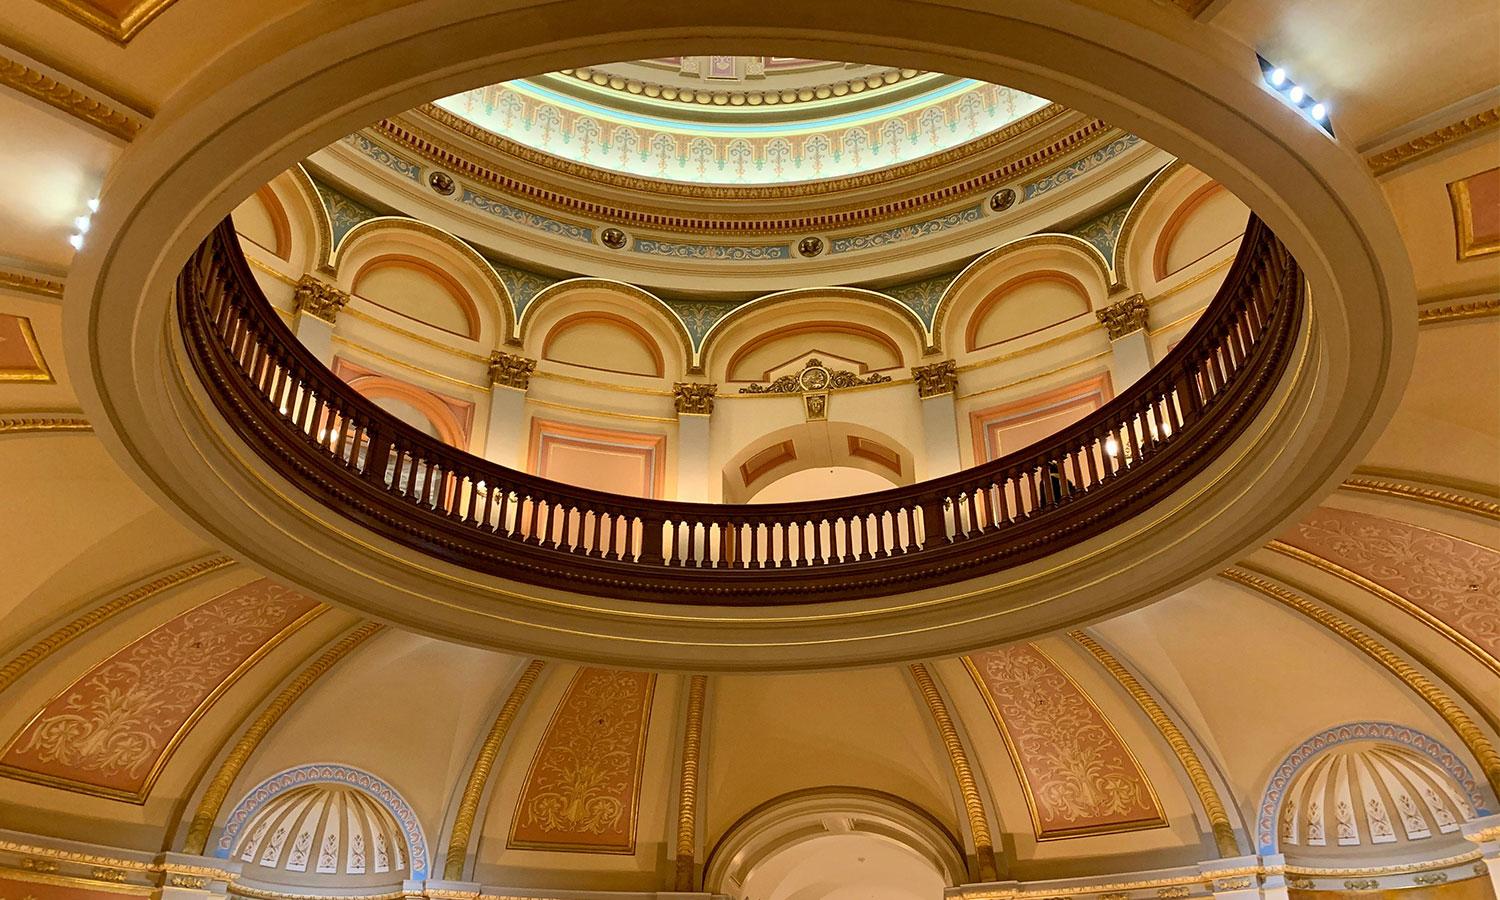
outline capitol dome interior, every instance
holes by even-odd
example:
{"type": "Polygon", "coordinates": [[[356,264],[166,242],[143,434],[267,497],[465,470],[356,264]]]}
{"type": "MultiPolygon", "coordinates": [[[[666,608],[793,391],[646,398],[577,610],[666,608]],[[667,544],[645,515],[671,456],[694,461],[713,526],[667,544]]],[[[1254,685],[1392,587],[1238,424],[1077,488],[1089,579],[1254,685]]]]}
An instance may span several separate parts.
{"type": "Polygon", "coordinates": [[[1500,5],[1465,0],[1336,4],[1297,0],[616,4],[423,0],[9,0],[0,14],[0,588],[0,900],[324,900],[1496,900],[1500,876],[1500,5]]]}

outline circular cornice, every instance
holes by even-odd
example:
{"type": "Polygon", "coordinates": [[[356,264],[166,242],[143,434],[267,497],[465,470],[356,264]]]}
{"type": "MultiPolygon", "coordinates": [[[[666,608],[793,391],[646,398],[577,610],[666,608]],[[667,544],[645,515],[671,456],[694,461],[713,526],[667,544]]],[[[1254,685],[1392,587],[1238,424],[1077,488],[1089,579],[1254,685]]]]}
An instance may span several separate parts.
{"type": "Polygon", "coordinates": [[[1209,25],[1187,22],[1171,7],[1142,6],[1129,21],[1083,3],[1016,4],[978,10],[922,0],[866,0],[852,16],[848,4],[781,5],[756,1],[616,7],[576,0],[481,11],[462,5],[374,13],[347,24],[331,23],[322,9],[298,10],[262,27],[179,89],[112,170],[89,240],[71,270],[64,303],[66,354],[80,402],[109,452],[156,501],[267,572],[338,604],[420,631],[472,643],[618,665],[690,669],[812,669],[939,655],[1019,639],[1124,611],[1219,570],[1341,480],[1391,417],[1412,361],[1415,331],[1413,279],[1392,214],[1358,157],[1334,143],[1261,86],[1247,53],[1209,25]],[[769,44],[813,58],[864,54],[900,65],[1001,82],[1099,115],[1186,159],[1248,202],[1298,258],[1312,286],[1297,367],[1263,415],[1222,463],[1148,515],[999,581],[985,581],[960,594],[909,598],[876,614],[876,603],[813,606],[791,617],[738,608],[679,620],[646,603],[586,604],[562,592],[530,596],[494,578],[480,578],[353,529],[329,508],[299,508],[292,489],[247,462],[248,448],[208,408],[171,325],[173,282],[194,247],[240,200],[308,154],[384,115],[469,87],[607,58],[640,58],[687,49],[749,50],[769,44]]]}
{"type": "Polygon", "coordinates": [[[738,88],[708,83],[690,87],[631,77],[611,71],[610,66],[563,69],[553,75],[539,76],[535,80],[568,77],[623,94],[679,103],[715,106],[781,107],[814,105],[826,100],[853,95],[883,93],[883,89],[932,74],[910,69],[885,69],[850,79],[819,80],[789,87],[738,88]]]}

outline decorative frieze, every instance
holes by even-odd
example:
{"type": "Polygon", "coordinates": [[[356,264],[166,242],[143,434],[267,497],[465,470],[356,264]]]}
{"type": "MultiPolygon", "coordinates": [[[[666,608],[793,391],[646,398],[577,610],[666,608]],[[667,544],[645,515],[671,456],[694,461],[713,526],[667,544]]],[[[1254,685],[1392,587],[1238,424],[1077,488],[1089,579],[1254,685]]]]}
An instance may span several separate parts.
{"type": "Polygon", "coordinates": [[[529,388],[529,382],[537,364],[536,360],[500,351],[491,352],[489,363],[489,379],[492,384],[524,391],[529,388]]]}
{"type": "Polygon", "coordinates": [[[310,315],[332,324],[336,321],[338,312],[346,306],[352,298],[350,294],[312,276],[306,274],[297,284],[293,296],[296,312],[310,315]]]}
{"type": "Polygon", "coordinates": [[[829,369],[818,358],[809,358],[800,372],[782,376],[765,385],[754,383],[738,390],[741,394],[794,393],[807,393],[890,382],[890,377],[877,373],[861,376],[851,371],[829,369]]]}
{"type": "Polygon", "coordinates": [[[712,414],[718,385],[714,383],[674,383],[673,388],[674,406],[677,414],[706,415],[712,414]]]}
{"type": "Polygon", "coordinates": [[[919,399],[925,399],[955,392],[957,387],[957,365],[955,360],[946,360],[926,365],[911,367],[911,371],[917,387],[919,399]]]}
{"type": "Polygon", "coordinates": [[[1147,327],[1148,306],[1142,294],[1135,294],[1095,312],[1097,318],[1105,326],[1110,340],[1117,340],[1129,334],[1147,327]]]}

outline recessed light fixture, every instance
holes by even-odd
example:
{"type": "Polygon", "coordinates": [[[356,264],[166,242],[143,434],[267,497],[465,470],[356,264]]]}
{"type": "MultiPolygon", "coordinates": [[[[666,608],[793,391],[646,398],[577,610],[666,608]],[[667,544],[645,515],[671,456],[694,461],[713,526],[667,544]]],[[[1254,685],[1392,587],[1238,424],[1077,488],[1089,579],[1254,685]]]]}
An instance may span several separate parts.
{"type": "Polygon", "coordinates": [[[1319,101],[1308,95],[1307,90],[1301,85],[1295,82],[1285,68],[1273,65],[1257,53],[1257,58],[1265,83],[1285,101],[1300,112],[1304,118],[1332,137],[1334,132],[1329,119],[1329,107],[1327,103],[1319,101]]]}
{"type": "Polygon", "coordinates": [[[84,238],[91,226],[91,217],[99,209],[99,200],[96,196],[87,201],[88,212],[75,218],[73,223],[76,232],[69,237],[69,244],[76,250],[81,250],[84,242],[84,238]]]}

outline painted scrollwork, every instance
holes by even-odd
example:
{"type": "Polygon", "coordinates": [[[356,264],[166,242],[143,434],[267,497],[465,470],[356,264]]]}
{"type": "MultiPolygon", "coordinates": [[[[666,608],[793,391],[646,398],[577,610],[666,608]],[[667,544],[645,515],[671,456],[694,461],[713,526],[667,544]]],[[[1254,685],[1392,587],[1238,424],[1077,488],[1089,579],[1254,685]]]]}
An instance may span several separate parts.
{"type": "Polygon", "coordinates": [[[738,391],[744,394],[786,394],[823,391],[890,382],[891,378],[878,372],[863,376],[848,370],[834,370],[827,367],[818,359],[810,357],[800,372],[784,375],[765,385],[754,383],[738,391]]]}

